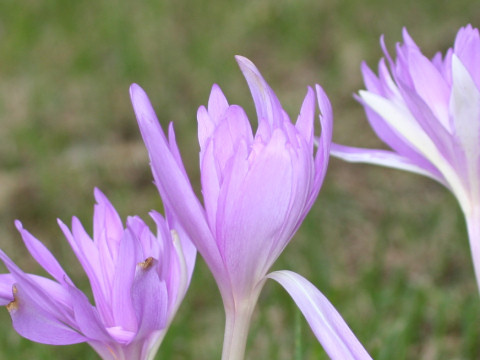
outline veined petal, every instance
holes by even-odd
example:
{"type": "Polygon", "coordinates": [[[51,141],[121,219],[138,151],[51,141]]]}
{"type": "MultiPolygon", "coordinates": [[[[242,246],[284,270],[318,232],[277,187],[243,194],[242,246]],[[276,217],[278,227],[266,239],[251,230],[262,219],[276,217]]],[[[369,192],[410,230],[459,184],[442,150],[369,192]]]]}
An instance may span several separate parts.
{"type": "Polygon", "coordinates": [[[78,343],[86,341],[86,338],[76,330],[61,321],[50,312],[46,310],[37,300],[29,296],[28,291],[25,290],[21,284],[16,284],[14,288],[14,301],[7,305],[12,320],[13,326],[18,333],[24,337],[30,340],[46,344],[57,345],[65,345],[78,343]]]}
{"type": "Polygon", "coordinates": [[[224,115],[225,112],[229,106],[228,102],[220,87],[216,83],[212,87],[210,95],[208,102],[208,112],[215,124],[219,123],[224,115]]]}
{"type": "Polygon", "coordinates": [[[332,142],[330,154],[343,160],[350,162],[368,163],[408,171],[429,177],[448,187],[444,179],[438,171],[427,162],[421,164],[421,165],[414,163],[408,158],[391,151],[383,150],[358,148],[340,145],[332,142]]]}
{"type": "Polygon", "coordinates": [[[270,128],[279,127],[282,119],[283,119],[282,108],[278,99],[275,94],[263,78],[259,71],[251,61],[244,57],[236,55],[237,62],[247,81],[255,104],[259,122],[267,122],[270,126],[270,128]]]}
{"type": "Polygon", "coordinates": [[[359,96],[354,96],[363,106],[369,123],[372,128],[379,138],[393,150],[403,156],[412,159],[412,162],[426,162],[425,157],[417,151],[418,150],[393,127],[378,114],[367,105],[359,96]]]}
{"type": "MultiPolygon", "coordinates": [[[[206,145],[209,143],[211,135],[213,134],[216,124],[211,118],[205,106],[200,106],[197,111],[198,135],[198,139],[200,147],[201,155],[205,150],[206,145]]],[[[200,157],[202,158],[202,154],[200,157]]]]}
{"type": "Polygon", "coordinates": [[[450,107],[455,129],[455,135],[462,147],[466,161],[466,167],[465,171],[468,178],[470,195],[473,203],[480,195],[480,140],[480,93],[472,78],[465,67],[455,54],[452,58],[452,70],[453,82],[452,95],[450,101],[450,107]]]}
{"type": "MultiPolygon", "coordinates": [[[[288,211],[290,204],[295,177],[300,175],[292,173],[291,159],[283,133],[278,130],[274,132],[270,141],[266,147],[259,152],[255,160],[242,180],[229,182],[220,196],[224,206],[222,210],[222,220],[217,222],[218,229],[219,246],[224,254],[226,265],[229,269],[232,285],[241,293],[247,294],[251,291],[252,281],[258,281],[264,274],[259,273],[263,270],[263,265],[271,247],[279,246],[283,248],[283,244],[279,245],[284,239],[280,239],[278,235],[286,221],[290,221],[288,211]]],[[[230,173],[232,178],[239,175],[234,165],[230,173]]],[[[276,258],[270,258],[268,262],[270,266],[276,258]]],[[[240,165],[247,160],[238,159],[240,165]]]]}
{"type": "Polygon", "coordinates": [[[37,239],[26,230],[23,227],[20,221],[16,220],[15,224],[22,237],[26,246],[30,253],[41,266],[52,276],[60,283],[62,283],[66,280],[72,283],[68,276],[61,266],[55,258],[47,248],[37,239]]]}
{"type": "Polygon", "coordinates": [[[461,181],[455,171],[445,158],[440,153],[437,147],[432,141],[411,117],[409,114],[397,107],[387,100],[375,94],[363,91],[359,94],[369,107],[370,107],[380,115],[406,139],[421,153],[436,166],[445,178],[449,186],[456,195],[460,203],[464,206],[469,202],[461,181]]]}
{"type": "Polygon", "coordinates": [[[442,126],[449,131],[451,131],[449,122],[448,105],[448,101],[450,94],[450,90],[444,79],[439,72],[428,59],[418,51],[410,51],[408,56],[410,73],[415,86],[415,91],[430,108],[442,126]]]}
{"type": "Polygon", "coordinates": [[[152,171],[158,188],[164,202],[178,217],[181,221],[185,231],[202,254],[213,273],[218,275],[223,272],[223,267],[221,257],[206,219],[205,213],[188,180],[172,154],[164,134],[160,126],[146,93],[138,85],[133,84],[130,89],[131,97],[138,123],[152,163],[152,171]]]}
{"type": "Polygon", "coordinates": [[[313,285],[303,277],[291,271],[276,271],[267,276],[281,284],[290,295],[304,315],[315,335],[331,359],[336,359],[340,360],[353,359],[357,360],[364,359],[372,359],[355,336],[338,312],[323,294],[313,285]]]}
{"type": "MultiPolygon", "coordinates": [[[[450,123],[447,128],[442,125],[437,117],[429,106],[414,89],[406,86],[401,82],[399,84],[399,89],[402,96],[402,100],[403,104],[398,107],[403,108],[406,104],[405,113],[406,117],[414,119],[414,124],[419,126],[420,128],[436,147],[439,153],[444,159],[452,164],[455,162],[455,152],[452,140],[452,131],[450,123]]],[[[447,120],[449,123],[452,121],[447,120]]]]}
{"type": "MultiPolygon", "coordinates": [[[[106,263],[106,269],[113,270],[114,266],[113,264],[118,255],[118,245],[123,233],[123,225],[118,213],[105,195],[96,187],[94,190],[94,195],[97,203],[94,208],[94,223],[93,230],[94,234],[93,238],[96,245],[102,258],[102,262],[106,263]]],[[[112,276],[113,272],[109,275],[112,276]]]]}
{"type": "Polygon", "coordinates": [[[134,278],[136,265],[141,258],[142,254],[139,241],[129,229],[124,231],[121,241],[118,260],[116,264],[115,273],[113,280],[112,287],[111,310],[113,315],[114,323],[108,326],[121,326],[123,330],[136,331],[138,326],[135,312],[133,307],[131,291],[134,278]]]}
{"type": "Polygon", "coordinates": [[[57,301],[57,294],[61,292],[62,286],[48,279],[45,279],[47,283],[43,283],[35,277],[26,274],[0,249],[0,258],[14,278],[16,285],[21,285],[22,289],[22,292],[26,294],[28,300],[36,303],[38,307],[42,308],[47,316],[49,315],[64,323],[72,323],[71,307],[65,306],[65,302],[61,302],[57,301]],[[40,284],[45,286],[38,285],[40,284]]]}
{"type": "Polygon", "coordinates": [[[100,265],[100,260],[98,250],[83,228],[79,220],[75,216],[72,220],[72,233],[69,229],[62,221],[57,220],[58,223],[82,267],[86,273],[92,288],[92,292],[97,306],[99,309],[100,314],[107,316],[107,317],[103,319],[105,323],[110,324],[114,323],[109,310],[109,305],[106,299],[111,298],[111,290],[107,279],[103,278],[100,265]]]}
{"type": "Polygon", "coordinates": [[[69,286],[69,291],[71,295],[73,308],[76,322],[81,332],[90,340],[94,340],[106,344],[115,342],[106,329],[96,309],[90,304],[88,299],[83,292],[73,286],[69,286]]]}
{"type": "Polygon", "coordinates": [[[215,146],[213,140],[209,140],[208,144],[201,154],[200,164],[202,191],[205,205],[206,214],[210,228],[215,230],[216,226],[216,222],[218,201],[220,190],[220,182],[224,180],[219,173],[218,164],[217,160],[214,155],[214,148],[215,146]]]}
{"type": "Polygon", "coordinates": [[[181,288],[184,284],[188,289],[195,265],[197,253],[197,250],[189,237],[188,237],[180,223],[173,213],[166,207],[165,211],[173,243],[173,247],[177,257],[181,274],[179,283],[181,288]],[[185,276],[186,283],[183,282],[183,276],[185,276]],[[185,275],[183,273],[185,269],[185,275]]]}
{"type": "Polygon", "coordinates": [[[470,25],[467,26],[459,30],[455,40],[454,51],[471,76],[478,89],[480,89],[480,70],[477,68],[480,61],[480,38],[478,29],[474,28],[470,25]]]}
{"type": "Polygon", "coordinates": [[[138,328],[136,340],[142,339],[150,334],[154,331],[163,329],[167,324],[167,318],[168,296],[165,282],[159,279],[158,274],[155,270],[157,261],[152,258],[148,258],[143,262],[139,263],[136,268],[135,277],[132,287],[132,301],[138,321],[138,328]]]}

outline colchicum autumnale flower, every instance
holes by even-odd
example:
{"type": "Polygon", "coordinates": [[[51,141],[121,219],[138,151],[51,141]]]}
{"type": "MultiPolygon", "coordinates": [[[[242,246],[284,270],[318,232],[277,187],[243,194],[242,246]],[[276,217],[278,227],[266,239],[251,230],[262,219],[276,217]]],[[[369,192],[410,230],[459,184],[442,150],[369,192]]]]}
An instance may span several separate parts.
{"type": "Polygon", "coordinates": [[[317,197],[327,169],[332,130],[332,116],[330,104],[322,89],[317,85],[317,98],[322,115],[320,121],[322,130],[316,155],[314,151],[315,93],[309,87],[296,124],[292,123],[275,95],[254,65],[248,59],[238,56],[237,60],[252,93],[258,117],[258,128],[255,134],[243,109],[236,105],[229,105],[218,85],[213,86],[207,106],[198,109],[198,137],[200,145],[200,160],[203,206],[192,189],[181,159],[171,124],[167,140],[146,94],[138,85],[132,85],[130,90],[133,105],[143,138],[149,153],[154,179],[164,203],[173,211],[187,234],[204,258],[215,278],[224,302],[226,314],[226,328],[223,355],[223,359],[242,359],[251,316],[270,267],[290,241],[317,197]]]}
{"type": "Polygon", "coordinates": [[[0,303],[7,306],[15,329],[19,334],[33,341],[47,344],[60,345],[88,342],[103,359],[120,360],[153,359],[158,348],[188,288],[195,261],[196,251],[192,244],[183,235],[171,230],[170,223],[155,211],[150,214],[157,226],[157,235],[152,234],[146,224],[138,217],[129,217],[124,227],[117,212],[108,200],[99,190],[95,189],[94,229],[93,241],[85,231],[77,217],[72,218],[72,231],[59,220],[59,224],[90,281],[95,305],[91,305],[86,295],[78,289],[48,249],[17,222],[16,226],[32,256],[54,279],[24,273],[1,249],[0,256],[10,273],[0,276],[0,303]]]}
{"type": "Polygon", "coordinates": [[[371,163],[406,170],[431,177],[450,189],[457,199],[466,218],[474,266],[477,282],[480,287],[480,65],[480,39],[478,30],[469,25],[459,30],[453,47],[448,50],[445,55],[437,53],[431,60],[424,56],[419,48],[404,29],[403,33],[404,43],[396,46],[397,56],[396,62],[391,58],[382,40],[382,47],[389,64],[389,70],[384,59],[379,60],[378,77],[363,63],[362,70],[367,90],[360,91],[358,99],[363,104],[370,124],[378,136],[390,147],[392,151],[356,148],[333,144],[331,154],[348,161],[371,163]]]}

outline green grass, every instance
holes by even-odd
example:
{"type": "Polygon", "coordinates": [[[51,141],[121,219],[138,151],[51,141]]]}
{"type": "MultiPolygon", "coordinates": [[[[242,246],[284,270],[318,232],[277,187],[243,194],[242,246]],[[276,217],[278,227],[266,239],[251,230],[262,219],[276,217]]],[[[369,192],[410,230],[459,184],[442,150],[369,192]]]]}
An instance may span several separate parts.
{"type": "MultiPolygon", "coordinates": [[[[145,1],[141,2],[44,0],[16,2],[8,0],[0,2],[0,246],[28,271],[37,271],[14,228],[13,219],[18,219],[53,251],[77,282],[82,283],[82,272],[55,222],[57,216],[67,222],[73,214],[79,216],[87,227],[91,222],[94,185],[105,191],[123,217],[136,213],[144,217],[151,208],[161,209],[161,203],[151,179],[147,158],[129,102],[128,85],[136,81],[147,90],[163,124],[174,121],[185,164],[198,190],[198,146],[196,140],[196,108],[206,103],[211,85],[218,82],[231,102],[242,104],[253,118],[253,106],[246,85],[232,57],[242,53],[256,63],[292,117],[296,117],[306,86],[321,83],[332,101],[335,117],[334,141],[351,145],[382,146],[367,125],[361,106],[350,95],[362,87],[359,65],[365,59],[373,68],[382,54],[377,40],[382,33],[392,51],[404,25],[428,56],[451,45],[458,28],[468,23],[479,26],[480,8],[475,0],[425,0],[394,2],[375,0],[358,2],[330,0],[170,1],[145,1]]],[[[480,303],[472,269],[464,221],[454,198],[440,185],[419,176],[368,166],[345,164],[333,158],[319,199],[296,236],[274,268],[291,269],[309,278],[334,304],[375,359],[472,359],[480,357],[480,303]]],[[[200,260],[189,292],[159,352],[158,359],[214,359],[220,357],[224,321],[219,295],[204,263],[200,260]]],[[[255,316],[247,353],[248,359],[322,359],[327,357],[285,292],[273,282],[266,285],[255,316]]],[[[0,359],[96,359],[94,352],[85,344],[58,348],[29,342],[12,331],[7,311],[0,308],[0,359]]]]}

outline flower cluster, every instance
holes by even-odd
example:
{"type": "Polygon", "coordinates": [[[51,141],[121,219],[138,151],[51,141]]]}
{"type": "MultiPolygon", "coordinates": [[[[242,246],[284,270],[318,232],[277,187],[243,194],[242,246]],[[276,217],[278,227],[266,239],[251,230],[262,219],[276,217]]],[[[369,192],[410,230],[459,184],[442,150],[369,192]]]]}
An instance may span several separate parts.
{"type": "Polygon", "coordinates": [[[229,103],[218,85],[212,87],[207,107],[201,106],[197,113],[202,200],[195,194],[182,161],[171,123],[166,136],[146,94],[140,86],[132,84],[130,94],[140,131],[148,151],[154,180],[164,204],[165,217],[154,211],[150,214],[157,228],[155,235],[138,216],[129,217],[124,225],[114,207],[97,188],[94,192],[96,202],[93,218],[93,239],[89,236],[75,216],[70,229],[59,220],[59,225],[90,282],[94,305],[76,285],[49,250],[16,220],[16,226],[29,252],[50,277],[26,274],[0,249],[0,257],[9,272],[0,276],[0,305],[6,305],[16,332],[30,340],[46,344],[61,345],[88,342],[104,360],[153,359],[188,289],[198,249],[216,281],[223,302],[226,319],[222,360],[243,360],[251,318],[264,283],[271,278],[285,288],[306,318],[313,332],[332,359],[372,359],[326,297],[300,274],[285,270],[269,272],[273,264],[287,246],[317,198],[325,176],[330,153],[349,161],[371,163],[398,168],[429,176],[446,186],[455,194],[466,217],[477,278],[480,284],[480,72],[476,67],[480,54],[480,38],[478,30],[468,26],[459,31],[453,48],[429,60],[404,30],[404,43],[397,46],[397,60],[393,60],[382,41],[386,59],[380,60],[378,76],[364,64],[362,68],[367,90],[361,91],[356,97],[365,108],[369,122],[377,134],[392,150],[359,149],[331,143],[333,117],[330,102],[320,86],[308,87],[296,121],[292,122],[273,91],[252,62],[238,55],[237,61],[250,89],[256,109],[258,125],[255,132],[242,107],[229,103]],[[316,127],[322,132],[315,137],[316,127]]]}

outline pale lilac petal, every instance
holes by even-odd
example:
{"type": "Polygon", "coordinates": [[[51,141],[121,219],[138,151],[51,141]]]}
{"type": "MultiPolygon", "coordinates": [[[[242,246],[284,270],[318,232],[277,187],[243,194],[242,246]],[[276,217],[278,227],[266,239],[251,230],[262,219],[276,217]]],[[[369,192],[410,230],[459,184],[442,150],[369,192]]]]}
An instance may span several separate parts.
{"type": "MultiPolygon", "coordinates": [[[[64,322],[71,322],[72,318],[70,309],[65,307],[63,303],[56,301],[55,293],[52,294],[49,289],[39,285],[39,283],[33,277],[26,274],[0,249],[0,258],[14,278],[17,285],[21,285],[22,289],[28,294],[28,299],[36,303],[38,307],[43,308],[46,314],[52,314],[56,319],[60,319],[64,322]]],[[[56,284],[57,288],[62,286],[56,284]]],[[[55,292],[58,290],[54,288],[55,292]]]]}
{"type": "Polygon", "coordinates": [[[205,148],[200,155],[200,165],[201,175],[202,193],[205,200],[205,207],[208,223],[211,229],[216,229],[216,224],[217,210],[218,202],[215,200],[219,198],[221,180],[223,183],[224,179],[220,177],[217,160],[214,154],[214,148],[215,146],[212,139],[205,148]]]}
{"type": "Polygon", "coordinates": [[[144,91],[138,85],[133,84],[130,89],[132,101],[140,129],[151,159],[154,178],[163,200],[181,219],[185,231],[195,244],[206,260],[214,274],[221,274],[222,261],[206,219],[205,213],[194,193],[188,179],[178,165],[176,160],[172,155],[164,134],[161,128],[148,98],[144,91]]]}
{"type": "MultiPolygon", "coordinates": [[[[454,157],[454,150],[452,142],[452,129],[444,127],[449,125],[439,124],[438,116],[436,116],[428,105],[414,89],[405,86],[400,81],[399,88],[403,101],[407,108],[407,117],[411,117],[415,121],[415,125],[419,125],[421,129],[425,134],[435,145],[440,155],[449,162],[454,157]]],[[[444,122],[450,122],[448,118],[444,122]]],[[[422,152],[417,149],[417,151],[422,152]]]]}
{"type": "Polygon", "coordinates": [[[331,359],[345,360],[350,359],[360,360],[361,359],[371,359],[370,356],[337,311],[324,295],[313,285],[303,277],[291,271],[277,271],[268,275],[268,277],[280,283],[288,292],[304,315],[315,335],[331,359]]]}
{"type": "MultiPolygon", "coordinates": [[[[181,224],[178,219],[170,210],[171,209],[165,208],[165,213],[167,220],[168,226],[171,230],[171,236],[173,241],[173,245],[178,258],[180,261],[180,263],[185,263],[186,269],[186,275],[187,279],[186,286],[188,289],[195,265],[197,253],[197,250],[193,243],[184,230],[181,224]],[[173,233],[178,234],[175,237],[173,233]]],[[[182,280],[179,284],[183,284],[182,280]]]]}
{"type": "Polygon", "coordinates": [[[34,259],[51,275],[59,282],[62,283],[66,280],[71,281],[66,273],[58,262],[48,249],[37,239],[28,232],[27,230],[23,229],[21,222],[17,220],[15,224],[22,237],[27,248],[34,259]]]}
{"type": "MultiPolygon", "coordinates": [[[[362,62],[361,65],[361,70],[364,82],[367,89],[375,93],[384,95],[385,93],[384,91],[382,82],[379,81],[379,79],[375,73],[370,68],[367,64],[366,62],[362,62]]],[[[379,69],[381,65],[379,62],[379,69]]],[[[384,60],[383,62],[383,67],[384,65],[384,60]]]]}
{"type": "MultiPolygon", "coordinates": [[[[138,248],[138,254],[134,253],[138,258],[137,262],[141,259],[151,256],[157,258],[161,258],[164,254],[162,250],[163,241],[158,241],[169,237],[170,235],[165,221],[159,213],[159,218],[162,221],[156,222],[157,228],[157,236],[154,235],[144,221],[139,216],[127,217],[126,227],[132,236],[136,238],[139,245],[138,248]]],[[[122,263],[118,258],[117,263],[122,263]]]]}
{"type": "Polygon", "coordinates": [[[472,77],[477,89],[480,89],[480,70],[478,66],[480,62],[480,38],[478,29],[474,28],[470,25],[465,26],[467,27],[460,29],[455,40],[454,51],[472,77]]]}
{"type": "Polygon", "coordinates": [[[236,59],[247,81],[255,104],[259,122],[267,122],[271,128],[280,126],[280,122],[283,118],[282,109],[280,103],[275,94],[269,86],[253,63],[247,58],[240,56],[235,56],[236,59]]]}
{"type": "Polygon", "coordinates": [[[405,26],[402,29],[402,34],[405,46],[413,48],[419,50],[419,48],[418,46],[413,39],[409,34],[405,26]]]}
{"type": "Polygon", "coordinates": [[[99,309],[99,313],[107,317],[103,319],[104,322],[109,324],[113,323],[113,319],[109,310],[109,305],[106,299],[111,298],[111,294],[107,279],[103,279],[100,267],[100,260],[97,247],[95,245],[83,228],[78,219],[74,217],[72,220],[72,233],[64,223],[59,220],[57,221],[76,256],[89,279],[96,305],[99,309]]]}
{"type": "Polygon", "coordinates": [[[298,131],[308,145],[308,148],[313,150],[314,123],[315,109],[315,94],[312,89],[313,88],[308,87],[308,91],[301,108],[300,113],[297,119],[295,126],[298,131]]]}
{"type": "Polygon", "coordinates": [[[414,83],[415,91],[430,108],[442,126],[449,131],[451,131],[449,121],[448,101],[450,94],[450,89],[442,76],[439,72],[427,58],[418,51],[410,51],[408,58],[410,73],[414,83]]]}
{"type": "MultiPolygon", "coordinates": [[[[208,102],[208,112],[215,124],[218,124],[224,115],[226,110],[229,106],[228,102],[225,96],[218,85],[214,84],[212,88],[208,102]]],[[[208,134],[209,137],[212,134],[208,134]]]]}
{"type": "Polygon", "coordinates": [[[14,277],[10,274],[0,274],[0,306],[4,306],[13,301],[13,298],[12,287],[15,282],[15,281],[14,277]]]}
{"type": "Polygon", "coordinates": [[[106,329],[95,307],[90,304],[88,299],[83,292],[73,286],[69,286],[69,291],[71,295],[73,308],[75,316],[75,319],[80,331],[89,339],[105,343],[115,342],[106,329]]]}
{"type": "Polygon", "coordinates": [[[222,181],[221,175],[225,166],[227,161],[233,156],[241,142],[246,143],[249,147],[253,140],[252,130],[248,119],[243,109],[238,106],[234,105],[229,107],[225,113],[225,120],[220,123],[216,128],[212,139],[214,148],[213,156],[217,164],[217,169],[220,182],[222,181]]]}
{"type": "Polygon", "coordinates": [[[112,301],[111,308],[114,324],[107,324],[110,326],[116,325],[121,326],[123,330],[136,331],[138,325],[136,316],[132,302],[131,290],[135,274],[136,265],[140,260],[142,255],[139,241],[134,236],[131,231],[127,229],[124,232],[120,243],[118,260],[116,264],[115,273],[112,284],[112,301]]]}
{"type": "Polygon", "coordinates": [[[480,93],[472,78],[457,56],[454,55],[452,61],[452,69],[453,81],[452,96],[450,100],[450,106],[455,127],[455,135],[462,147],[466,160],[466,168],[464,172],[464,178],[468,179],[471,198],[478,199],[480,195],[480,140],[480,93]]]}
{"type": "Polygon", "coordinates": [[[113,277],[114,262],[117,257],[118,242],[121,238],[123,233],[123,225],[118,213],[110,202],[106,197],[99,189],[95,188],[94,191],[94,195],[97,203],[94,209],[94,224],[93,229],[94,235],[93,239],[98,249],[99,255],[102,259],[102,268],[109,278],[113,277]]]}
{"type": "Polygon", "coordinates": [[[369,149],[350,147],[332,143],[330,154],[343,160],[350,162],[368,163],[408,171],[429,177],[448,187],[443,178],[436,169],[432,167],[429,163],[417,164],[413,162],[408,158],[400,155],[394,152],[385,150],[369,149]]]}
{"type": "Polygon", "coordinates": [[[152,333],[153,331],[163,329],[167,324],[167,316],[168,296],[165,282],[159,279],[158,274],[155,270],[156,266],[156,260],[149,258],[136,266],[135,279],[132,286],[132,302],[134,307],[138,322],[137,339],[141,339],[152,333]]]}
{"type": "MultiPolygon", "coordinates": [[[[118,213],[105,195],[98,188],[94,188],[94,196],[97,203],[95,206],[94,215],[94,239],[98,239],[103,230],[107,230],[107,241],[118,241],[121,237],[123,233],[123,225],[118,213]]],[[[114,251],[113,245],[109,250],[114,251]]]]}
{"type": "Polygon", "coordinates": [[[38,298],[32,298],[29,291],[23,288],[22,284],[15,284],[15,300],[7,306],[11,317],[13,326],[18,333],[24,337],[30,340],[46,344],[57,345],[65,345],[78,343],[86,341],[86,338],[76,330],[71,328],[69,325],[64,323],[51,312],[47,310],[38,302],[38,298]]]}
{"type": "Polygon", "coordinates": [[[441,172],[449,186],[459,199],[460,203],[466,203],[467,195],[465,194],[462,182],[451,165],[443,156],[435,144],[419,126],[411,114],[404,109],[396,106],[387,100],[377,95],[367,92],[360,91],[360,95],[365,102],[375,111],[385,119],[392,127],[395,126],[399,133],[414,145],[420,153],[421,153],[441,172]]]}
{"type": "Polygon", "coordinates": [[[170,123],[168,129],[168,144],[171,154],[176,162],[178,166],[179,171],[183,174],[184,178],[188,180],[188,176],[185,168],[182,161],[180,152],[178,146],[176,142],[175,132],[174,130],[173,123],[170,123]]]}
{"type": "Polygon", "coordinates": [[[325,177],[329,161],[331,144],[333,129],[333,111],[329,99],[321,86],[316,85],[317,100],[320,111],[320,116],[319,116],[321,128],[321,134],[318,143],[318,148],[315,157],[315,171],[314,184],[311,191],[309,199],[306,205],[306,211],[311,208],[320,190],[322,184],[325,177]]]}
{"type": "MultiPolygon", "coordinates": [[[[286,149],[286,139],[280,131],[275,131],[269,143],[258,155],[242,182],[232,181],[223,189],[220,200],[223,204],[222,211],[223,218],[221,222],[217,221],[218,227],[217,235],[220,241],[219,246],[224,254],[233,284],[240,293],[250,291],[251,281],[256,281],[264,275],[256,273],[260,271],[258,264],[263,264],[271,246],[278,246],[283,249],[283,242],[290,239],[281,239],[278,235],[288,217],[288,210],[290,206],[294,177],[292,173],[291,159],[289,153],[286,149]]],[[[240,171],[236,172],[237,166],[231,170],[232,180],[239,175],[240,171]]],[[[276,258],[269,258],[270,266],[276,258]]],[[[242,163],[242,158],[237,160],[242,163]]]]}
{"type": "Polygon", "coordinates": [[[423,155],[418,152],[418,150],[393,127],[389,123],[384,121],[384,119],[368,106],[359,96],[355,96],[356,98],[364,107],[365,112],[370,125],[380,139],[388,145],[393,150],[399,154],[412,159],[412,162],[428,162],[423,155]]]}
{"type": "Polygon", "coordinates": [[[240,146],[249,146],[253,141],[252,131],[247,117],[242,108],[238,106],[230,106],[225,113],[225,120],[218,125],[215,130],[212,138],[204,151],[200,156],[202,189],[208,221],[211,229],[216,229],[217,208],[220,189],[224,181],[223,174],[226,173],[225,168],[240,146]]]}
{"type": "Polygon", "coordinates": [[[216,125],[209,115],[208,111],[204,106],[200,106],[197,111],[198,135],[198,139],[201,151],[202,154],[210,139],[211,135],[214,131],[216,125]]]}

